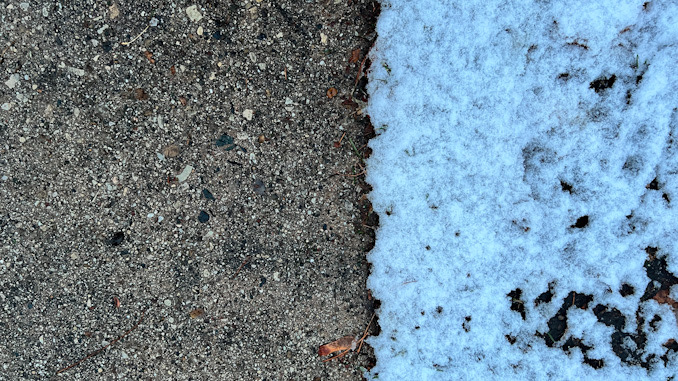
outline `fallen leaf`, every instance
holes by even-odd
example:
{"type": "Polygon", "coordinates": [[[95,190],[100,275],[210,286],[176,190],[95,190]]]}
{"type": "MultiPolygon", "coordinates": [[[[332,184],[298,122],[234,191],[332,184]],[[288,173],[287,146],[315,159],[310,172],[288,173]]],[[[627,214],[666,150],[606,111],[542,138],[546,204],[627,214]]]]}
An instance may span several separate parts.
{"type": "Polygon", "coordinates": [[[320,346],[318,352],[319,356],[325,356],[334,352],[339,351],[350,349],[355,349],[357,342],[353,336],[345,336],[330,343],[320,346]]]}
{"type": "Polygon", "coordinates": [[[120,300],[118,299],[120,298],[114,297],[113,296],[113,300],[115,308],[120,308],[121,304],[120,300]]]}
{"type": "Polygon", "coordinates": [[[359,60],[361,51],[359,47],[351,52],[351,56],[349,60],[349,63],[354,63],[358,61],[359,60]]]}
{"type": "Polygon", "coordinates": [[[332,87],[327,90],[327,96],[330,100],[331,99],[338,94],[338,92],[336,88],[332,87]]]}
{"type": "Polygon", "coordinates": [[[187,99],[184,97],[179,97],[179,100],[183,106],[186,106],[187,104],[187,99]]]}
{"type": "Polygon", "coordinates": [[[337,141],[333,143],[334,147],[337,148],[341,147],[341,143],[337,141]]]}
{"type": "Polygon", "coordinates": [[[190,318],[193,319],[197,318],[203,315],[204,314],[204,310],[200,308],[196,308],[189,313],[190,318]]]}
{"type": "Polygon", "coordinates": [[[142,88],[138,88],[134,91],[134,95],[137,100],[148,100],[149,98],[148,94],[142,88]]]}
{"type": "Polygon", "coordinates": [[[151,52],[147,51],[145,51],[144,54],[147,59],[148,59],[151,64],[155,64],[155,60],[152,57],[153,54],[151,52]]]}
{"type": "Polygon", "coordinates": [[[349,97],[349,98],[343,101],[342,104],[343,105],[350,109],[354,109],[354,110],[358,108],[358,104],[349,97]]]}
{"type": "Polygon", "coordinates": [[[658,291],[656,295],[652,298],[655,300],[659,303],[662,304],[668,304],[674,308],[678,308],[678,302],[677,302],[669,296],[669,291],[668,289],[664,289],[659,291],[658,291]]]}
{"type": "Polygon", "coordinates": [[[176,74],[176,69],[174,65],[173,64],[170,68],[170,72],[172,76],[175,76],[176,74]]]}

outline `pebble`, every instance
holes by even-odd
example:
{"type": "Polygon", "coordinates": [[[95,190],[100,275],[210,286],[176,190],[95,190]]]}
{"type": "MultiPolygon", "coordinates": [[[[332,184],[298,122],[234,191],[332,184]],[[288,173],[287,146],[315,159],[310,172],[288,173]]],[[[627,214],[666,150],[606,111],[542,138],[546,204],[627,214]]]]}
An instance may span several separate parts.
{"type": "Polygon", "coordinates": [[[209,200],[215,200],[215,199],[213,195],[209,190],[205,188],[205,189],[202,190],[202,193],[205,198],[209,200]]]}
{"type": "Polygon", "coordinates": [[[264,182],[261,180],[258,179],[253,182],[253,186],[255,193],[259,194],[260,195],[264,195],[266,191],[266,188],[264,182]]]}
{"type": "Polygon", "coordinates": [[[166,299],[165,301],[164,299],[164,304],[169,307],[170,306],[172,305],[172,301],[170,299],[166,299]]]}
{"type": "Polygon", "coordinates": [[[5,85],[12,89],[17,85],[20,79],[20,76],[17,74],[12,74],[9,78],[5,83],[5,85]]]}
{"type": "Polygon", "coordinates": [[[201,223],[205,223],[209,221],[210,216],[205,211],[201,211],[198,217],[198,221],[201,223]]]}
{"type": "Polygon", "coordinates": [[[191,165],[187,165],[182,172],[178,175],[177,176],[177,180],[180,182],[186,181],[189,176],[193,170],[194,169],[191,165]]]}
{"type": "Polygon", "coordinates": [[[114,4],[109,7],[109,13],[110,11],[109,17],[110,19],[114,19],[118,17],[120,13],[118,8],[117,4],[114,4]]]}
{"type": "Polygon", "coordinates": [[[188,16],[191,21],[196,22],[200,21],[203,17],[201,13],[198,10],[198,6],[196,5],[192,5],[185,9],[188,16]]]}
{"type": "Polygon", "coordinates": [[[243,111],[243,117],[244,117],[248,120],[252,120],[253,118],[253,110],[249,109],[247,109],[243,111]]]}

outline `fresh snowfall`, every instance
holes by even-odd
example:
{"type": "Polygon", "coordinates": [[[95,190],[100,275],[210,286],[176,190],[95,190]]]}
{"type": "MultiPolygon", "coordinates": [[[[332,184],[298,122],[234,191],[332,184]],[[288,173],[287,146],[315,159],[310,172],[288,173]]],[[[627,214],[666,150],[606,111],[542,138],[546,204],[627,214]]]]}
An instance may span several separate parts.
{"type": "Polygon", "coordinates": [[[601,0],[593,1],[500,0],[467,1],[437,0],[384,0],[377,27],[378,39],[371,53],[368,113],[378,135],[370,143],[373,153],[368,162],[368,181],[373,187],[370,198],[381,219],[374,248],[368,257],[374,268],[367,285],[381,302],[378,314],[381,332],[367,341],[375,348],[377,363],[364,377],[382,380],[676,380],[678,369],[678,102],[678,3],[674,1],[601,0]]]}

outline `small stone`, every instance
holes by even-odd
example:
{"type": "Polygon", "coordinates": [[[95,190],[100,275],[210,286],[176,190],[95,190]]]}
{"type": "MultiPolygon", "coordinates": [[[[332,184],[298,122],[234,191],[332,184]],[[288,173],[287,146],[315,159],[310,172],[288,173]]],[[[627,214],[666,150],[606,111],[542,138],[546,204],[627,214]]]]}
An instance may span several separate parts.
{"type": "Polygon", "coordinates": [[[12,74],[9,78],[5,83],[5,85],[9,87],[10,89],[14,89],[15,86],[19,83],[20,77],[18,74],[12,74]]]}
{"type": "Polygon", "coordinates": [[[202,26],[199,26],[196,33],[200,36],[202,36],[204,32],[204,30],[202,26]]]}
{"type": "Polygon", "coordinates": [[[258,179],[253,182],[253,186],[255,193],[259,194],[260,195],[264,195],[266,191],[266,188],[264,182],[258,179]]]}
{"type": "Polygon", "coordinates": [[[258,138],[258,142],[263,144],[266,140],[265,136],[264,135],[260,135],[258,138]]]}
{"type": "Polygon", "coordinates": [[[188,16],[191,21],[196,22],[200,21],[203,17],[202,15],[198,10],[198,6],[196,5],[190,5],[186,10],[186,12],[188,16]]]}
{"type": "Polygon", "coordinates": [[[174,145],[167,146],[169,147],[164,148],[162,153],[165,157],[169,158],[173,158],[178,156],[180,152],[180,150],[178,146],[174,145]]]}
{"type": "Polygon", "coordinates": [[[279,272],[275,272],[274,271],[273,276],[274,281],[280,281],[279,272]]]}
{"type": "Polygon", "coordinates": [[[164,304],[169,307],[170,306],[172,305],[172,301],[170,299],[166,299],[165,301],[164,299],[164,304]]]}
{"type": "Polygon", "coordinates": [[[253,110],[249,109],[247,109],[243,111],[243,117],[245,117],[248,121],[253,119],[253,114],[254,114],[253,110]]]}
{"type": "Polygon", "coordinates": [[[217,147],[221,147],[226,145],[230,145],[234,144],[234,138],[226,134],[223,134],[217,139],[216,144],[217,147]]]}
{"type": "Polygon", "coordinates": [[[67,70],[72,73],[79,76],[83,76],[85,75],[85,71],[82,69],[77,68],[73,67],[68,67],[67,70]]]}
{"type": "Polygon", "coordinates": [[[11,109],[11,104],[6,102],[7,103],[3,103],[0,107],[2,110],[7,111],[11,109]]]}
{"type": "Polygon", "coordinates": [[[177,176],[177,180],[180,182],[186,181],[187,179],[190,175],[193,170],[193,168],[191,165],[187,165],[182,172],[178,175],[177,176]]]}
{"type": "Polygon", "coordinates": [[[109,17],[110,19],[114,19],[118,17],[120,13],[118,8],[117,4],[114,4],[109,7],[109,13],[110,11],[109,17]]]}
{"type": "Polygon", "coordinates": [[[109,244],[113,246],[119,246],[124,240],[124,232],[120,231],[120,232],[115,233],[111,239],[109,240],[109,244]]]}
{"type": "Polygon", "coordinates": [[[320,34],[321,40],[321,42],[323,45],[327,45],[328,43],[328,36],[323,33],[320,34]]]}
{"type": "Polygon", "coordinates": [[[157,18],[153,17],[149,22],[149,24],[151,27],[155,27],[159,24],[159,20],[157,18]]]}
{"type": "Polygon", "coordinates": [[[251,19],[257,19],[258,15],[258,9],[256,6],[252,6],[254,7],[249,8],[249,11],[251,19]]]}
{"type": "Polygon", "coordinates": [[[209,221],[210,216],[205,211],[201,211],[198,217],[198,221],[201,223],[205,223],[209,221]]]}
{"type": "Polygon", "coordinates": [[[202,195],[208,200],[215,200],[215,199],[213,195],[209,190],[205,188],[205,189],[202,190],[202,195]]]}

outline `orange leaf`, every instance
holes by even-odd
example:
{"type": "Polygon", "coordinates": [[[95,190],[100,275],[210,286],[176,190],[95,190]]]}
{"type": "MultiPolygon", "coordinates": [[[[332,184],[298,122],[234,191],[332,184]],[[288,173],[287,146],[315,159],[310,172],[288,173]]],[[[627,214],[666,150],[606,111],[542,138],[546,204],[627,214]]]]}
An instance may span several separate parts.
{"type": "Polygon", "coordinates": [[[360,52],[361,52],[360,48],[358,48],[352,51],[351,56],[349,60],[349,63],[354,63],[358,61],[360,57],[360,52]]]}
{"type": "Polygon", "coordinates": [[[327,97],[331,99],[338,94],[338,90],[336,88],[332,87],[327,90],[327,97]]]}
{"type": "Polygon", "coordinates": [[[170,72],[172,76],[176,75],[176,69],[174,65],[173,64],[170,68],[170,72]]]}
{"type": "Polygon", "coordinates": [[[119,308],[121,305],[121,303],[118,297],[113,297],[113,300],[115,308],[119,308]]]}
{"type": "Polygon", "coordinates": [[[350,336],[345,336],[337,340],[327,344],[320,346],[318,352],[319,356],[325,356],[334,352],[344,350],[350,349],[354,349],[356,344],[355,337],[348,335],[350,336]]]}
{"type": "Polygon", "coordinates": [[[155,60],[152,57],[153,54],[151,52],[147,51],[145,51],[144,54],[147,59],[148,59],[151,64],[155,64],[155,60]]]}
{"type": "Polygon", "coordinates": [[[678,308],[678,302],[677,302],[669,296],[669,291],[668,289],[664,289],[659,291],[658,291],[656,295],[652,298],[655,300],[659,303],[662,304],[668,304],[674,308],[678,308]]]}

